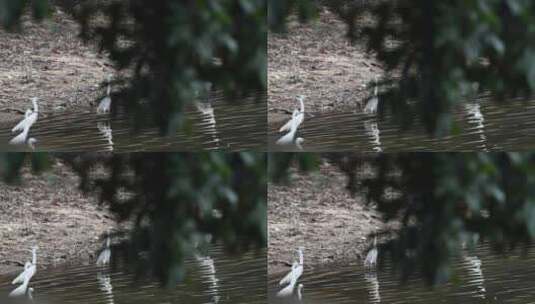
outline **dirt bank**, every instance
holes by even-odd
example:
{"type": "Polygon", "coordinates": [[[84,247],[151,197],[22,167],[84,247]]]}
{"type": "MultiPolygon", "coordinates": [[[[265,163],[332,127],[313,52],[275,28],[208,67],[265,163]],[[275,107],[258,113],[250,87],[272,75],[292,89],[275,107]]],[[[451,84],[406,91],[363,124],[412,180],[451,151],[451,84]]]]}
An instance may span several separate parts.
{"type": "Polygon", "coordinates": [[[38,253],[38,269],[67,262],[94,261],[97,252],[101,247],[103,242],[98,238],[107,230],[115,227],[115,223],[107,211],[98,206],[96,198],[83,195],[78,189],[78,177],[67,167],[59,163],[50,170],[38,176],[30,173],[26,167],[23,171],[22,183],[15,185],[10,185],[0,182],[0,275],[21,269],[20,265],[31,258],[28,249],[36,244],[39,248],[38,253]]]}
{"type": "Polygon", "coordinates": [[[345,264],[359,262],[369,247],[370,243],[366,236],[375,231],[388,230],[392,228],[392,224],[384,224],[379,215],[373,208],[365,205],[363,197],[358,195],[351,197],[346,188],[348,178],[335,167],[326,163],[320,167],[319,172],[303,175],[294,172],[290,185],[276,185],[270,184],[268,190],[268,221],[269,233],[268,272],[272,275],[288,269],[287,263],[291,262],[295,249],[299,246],[305,247],[306,267],[315,267],[328,264],[345,264]]]}
{"type": "Polygon", "coordinates": [[[30,97],[40,97],[39,109],[40,113],[44,114],[72,107],[89,107],[91,102],[106,92],[100,86],[101,82],[105,81],[106,75],[113,72],[110,61],[98,54],[94,46],[85,45],[78,37],[79,25],[68,15],[56,7],[54,14],[48,19],[40,23],[35,22],[27,13],[22,19],[21,32],[7,32],[0,27],[0,118],[4,121],[17,119],[22,116],[25,110],[31,106],[30,97]]]}
{"type": "MultiPolygon", "coordinates": [[[[372,54],[366,54],[364,42],[358,42],[354,45],[350,44],[345,36],[348,27],[330,11],[324,8],[320,14],[319,19],[306,24],[301,24],[291,17],[288,26],[288,34],[278,34],[268,33],[268,80],[269,100],[268,105],[270,120],[276,118],[276,112],[289,113],[296,105],[295,96],[301,94],[306,96],[306,109],[311,112],[326,111],[354,111],[361,108],[361,104],[371,93],[371,89],[366,86],[373,80],[375,75],[381,76],[383,70],[372,54]]],[[[371,19],[362,18],[361,23],[370,23],[371,19]]]]}

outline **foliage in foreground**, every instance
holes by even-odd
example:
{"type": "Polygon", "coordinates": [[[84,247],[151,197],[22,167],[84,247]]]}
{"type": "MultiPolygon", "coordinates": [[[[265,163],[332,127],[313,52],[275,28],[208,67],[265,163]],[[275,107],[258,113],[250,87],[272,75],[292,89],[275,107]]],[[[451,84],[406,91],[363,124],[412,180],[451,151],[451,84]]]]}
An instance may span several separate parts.
{"type": "Polygon", "coordinates": [[[304,0],[270,0],[269,28],[280,31],[284,29],[286,17],[297,10],[303,21],[312,17],[317,3],[323,3],[344,20],[348,27],[348,38],[354,42],[361,41],[367,44],[368,51],[373,52],[386,69],[381,81],[380,111],[391,111],[397,119],[408,127],[414,119],[420,118],[430,133],[444,134],[453,130],[451,111],[477,94],[490,93],[496,100],[505,101],[517,96],[528,98],[535,90],[535,2],[522,0],[464,0],[442,1],[419,0],[373,1],[347,0],[320,1],[304,0]],[[376,22],[363,25],[361,21],[365,14],[371,14],[376,22]]]}
{"type": "Polygon", "coordinates": [[[163,132],[172,132],[184,123],[183,105],[206,95],[208,91],[215,89],[223,91],[229,101],[235,101],[244,96],[254,95],[262,101],[267,84],[266,58],[267,36],[266,14],[267,2],[262,0],[153,1],[128,0],[124,1],[60,1],[38,0],[34,1],[0,0],[0,25],[12,30],[20,28],[20,18],[29,6],[38,21],[53,13],[53,4],[60,5],[76,19],[81,26],[80,36],[86,41],[96,44],[113,61],[115,68],[129,76],[125,79],[114,79],[120,91],[114,91],[112,107],[117,108],[120,104],[133,115],[129,116],[138,126],[148,118],[159,125],[163,132]]]}
{"type": "Polygon", "coordinates": [[[388,253],[406,278],[415,271],[421,271],[431,283],[440,283],[450,278],[450,262],[462,249],[464,243],[469,249],[475,237],[482,241],[488,241],[496,252],[504,252],[522,245],[530,245],[535,238],[535,155],[531,153],[418,153],[367,155],[335,153],[321,156],[317,154],[270,154],[270,179],[277,182],[288,174],[288,164],[296,160],[306,164],[316,163],[323,158],[337,165],[348,177],[347,190],[354,194],[365,194],[369,203],[375,204],[386,220],[401,220],[402,228],[393,234],[393,239],[383,246],[382,251],[388,253]],[[359,176],[359,171],[364,164],[371,165],[376,173],[370,177],[359,176]]]}
{"type": "Polygon", "coordinates": [[[9,182],[21,182],[19,172],[29,159],[37,172],[44,170],[59,159],[72,168],[81,178],[80,188],[87,193],[99,196],[101,204],[107,206],[118,222],[134,223],[127,242],[127,260],[136,265],[140,274],[153,274],[166,283],[171,284],[182,279],[184,274],[183,263],[184,258],[210,242],[222,242],[230,252],[265,247],[267,234],[266,211],[266,155],[262,153],[244,153],[143,153],[121,154],[61,154],[57,155],[16,153],[0,155],[0,174],[3,180],[9,182]]]}

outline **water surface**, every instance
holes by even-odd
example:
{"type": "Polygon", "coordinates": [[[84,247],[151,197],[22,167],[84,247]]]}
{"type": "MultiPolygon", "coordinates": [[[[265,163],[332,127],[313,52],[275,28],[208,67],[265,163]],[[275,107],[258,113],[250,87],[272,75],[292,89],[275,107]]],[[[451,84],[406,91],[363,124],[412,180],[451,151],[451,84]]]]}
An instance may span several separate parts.
{"type": "MultiPolygon", "coordinates": [[[[110,267],[98,268],[94,265],[80,265],[56,267],[45,269],[39,269],[29,285],[34,288],[34,303],[105,303],[109,304],[130,303],[148,304],[149,303],[266,303],[267,299],[266,290],[266,258],[265,251],[230,256],[225,254],[219,246],[208,251],[205,255],[193,257],[186,260],[187,277],[185,281],[169,289],[162,289],[157,281],[136,281],[132,272],[125,264],[117,263],[110,267]]],[[[2,276],[0,280],[0,299],[6,296],[14,287],[9,283],[15,276],[2,276]]]]}
{"type": "MultiPolygon", "coordinates": [[[[120,110],[114,115],[97,115],[95,111],[87,112],[68,110],[51,114],[44,117],[40,117],[37,122],[30,130],[29,137],[37,138],[36,151],[68,152],[108,151],[125,152],[150,151],[188,151],[211,150],[215,149],[228,151],[245,150],[266,150],[267,144],[266,134],[267,124],[265,96],[261,96],[260,101],[253,98],[248,99],[236,104],[229,104],[223,100],[223,95],[211,96],[211,104],[197,103],[186,108],[184,114],[190,127],[167,136],[162,136],[157,125],[145,125],[136,130],[125,113],[120,110]]],[[[17,135],[11,133],[11,129],[18,122],[0,123],[0,150],[5,151],[29,151],[29,147],[25,145],[14,146],[9,144],[10,139],[17,135]]]]}
{"type": "MultiPolygon", "coordinates": [[[[328,152],[337,151],[378,152],[424,151],[510,151],[531,150],[535,148],[535,102],[512,101],[508,103],[498,104],[490,100],[482,98],[474,102],[467,103],[462,105],[454,111],[452,118],[460,131],[444,137],[435,137],[428,135],[422,123],[416,120],[413,126],[406,131],[387,114],[382,120],[375,116],[358,113],[307,113],[304,123],[299,129],[298,136],[303,137],[305,141],[302,145],[303,150],[308,151],[328,152]]],[[[298,149],[293,146],[281,146],[274,143],[281,135],[278,131],[281,125],[269,124],[269,141],[270,149],[274,151],[294,151],[298,149]]]]}
{"type": "Polygon", "coordinates": [[[448,304],[469,303],[509,303],[516,304],[535,303],[535,246],[522,253],[518,250],[506,256],[492,254],[487,246],[481,245],[476,250],[463,252],[456,260],[453,266],[454,275],[450,283],[431,288],[426,285],[424,279],[418,274],[412,276],[404,286],[400,284],[399,273],[395,272],[388,260],[376,271],[367,271],[359,264],[350,265],[346,267],[337,267],[322,268],[307,272],[305,254],[305,271],[300,281],[304,286],[301,302],[296,295],[283,299],[276,297],[279,277],[269,277],[269,303],[276,303],[407,303],[444,303],[448,304]]]}

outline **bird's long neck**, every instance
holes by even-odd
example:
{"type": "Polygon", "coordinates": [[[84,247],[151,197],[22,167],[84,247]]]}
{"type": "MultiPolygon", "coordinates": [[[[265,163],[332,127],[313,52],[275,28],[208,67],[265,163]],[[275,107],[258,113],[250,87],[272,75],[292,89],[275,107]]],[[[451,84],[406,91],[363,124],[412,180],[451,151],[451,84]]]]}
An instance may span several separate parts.
{"type": "Polygon", "coordinates": [[[303,253],[301,249],[299,249],[299,264],[302,265],[303,265],[304,259],[303,253]]]}
{"type": "Polygon", "coordinates": [[[377,247],[377,238],[375,235],[374,238],[373,247],[377,247]]]}
{"type": "Polygon", "coordinates": [[[107,237],[106,246],[106,248],[110,248],[110,239],[111,238],[107,237]]]}
{"type": "Polygon", "coordinates": [[[34,248],[32,251],[32,264],[35,265],[36,265],[36,251],[34,248]]]}
{"type": "Polygon", "coordinates": [[[107,91],[107,96],[110,96],[111,90],[111,86],[108,82],[107,91]]]}
{"type": "Polygon", "coordinates": [[[33,106],[34,108],[34,112],[38,112],[38,105],[36,100],[32,100],[33,106]]]}
{"type": "Polygon", "coordinates": [[[300,112],[303,113],[304,113],[304,105],[303,98],[301,98],[299,99],[300,103],[300,112]]]}

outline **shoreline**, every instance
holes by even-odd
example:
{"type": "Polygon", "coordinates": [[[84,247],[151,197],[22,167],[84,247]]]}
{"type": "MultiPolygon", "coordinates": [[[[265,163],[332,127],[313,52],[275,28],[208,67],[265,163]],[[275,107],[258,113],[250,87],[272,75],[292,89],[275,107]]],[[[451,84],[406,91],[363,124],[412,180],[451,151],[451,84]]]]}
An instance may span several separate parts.
{"type": "Polygon", "coordinates": [[[38,246],[37,257],[37,268],[39,269],[76,262],[88,263],[93,262],[104,242],[100,238],[107,231],[117,230],[117,225],[108,212],[98,205],[97,198],[84,195],[78,188],[79,183],[78,176],[59,161],[48,170],[38,175],[30,173],[27,165],[22,169],[21,176],[22,183],[14,185],[0,184],[0,275],[8,275],[22,270],[25,262],[32,259],[29,251],[32,246],[38,246]]]}
{"type": "MultiPolygon", "coordinates": [[[[367,53],[364,42],[360,41],[351,44],[346,38],[347,25],[325,7],[321,7],[318,18],[302,25],[294,15],[289,18],[287,32],[283,34],[268,32],[268,90],[269,94],[268,107],[269,117],[278,114],[285,114],[289,116],[298,103],[294,98],[298,95],[306,95],[305,104],[307,112],[354,111],[360,108],[373,91],[367,86],[374,79],[374,75],[380,75],[385,71],[373,55],[367,53]]],[[[375,22],[370,17],[364,16],[360,22],[362,25],[375,22]]]]}
{"type": "Polygon", "coordinates": [[[335,166],[325,162],[320,167],[319,172],[304,174],[291,170],[291,185],[268,185],[268,223],[269,227],[268,236],[268,276],[276,276],[280,273],[288,271],[289,267],[294,256],[294,250],[300,246],[304,247],[305,268],[311,269],[331,265],[344,265],[361,263],[371,245],[371,240],[366,237],[374,232],[394,230],[397,223],[383,223],[379,213],[371,206],[364,205],[364,197],[358,194],[352,197],[345,188],[347,177],[335,166]]]}
{"type": "Polygon", "coordinates": [[[0,119],[5,122],[18,120],[24,116],[25,110],[32,107],[30,98],[39,97],[39,114],[45,116],[50,113],[57,112],[76,107],[89,108],[100,97],[105,96],[105,88],[99,86],[105,81],[108,74],[113,74],[114,70],[111,62],[104,55],[97,52],[96,46],[84,43],[78,36],[79,26],[70,15],[62,11],[60,7],[53,5],[54,13],[47,19],[37,23],[27,12],[21,19],[21,32],[10,32],[0,29],[0,55],[3,59],[0,63],[0,119]]]}

